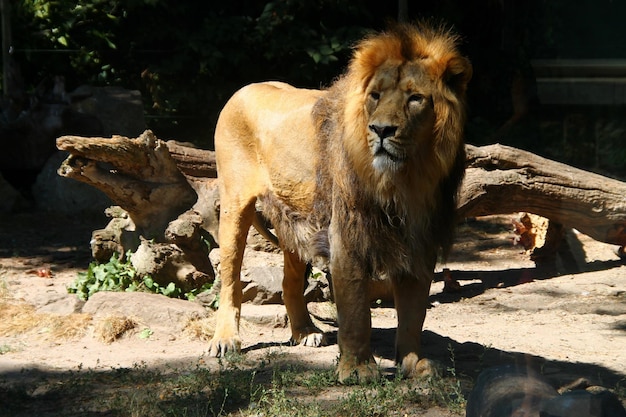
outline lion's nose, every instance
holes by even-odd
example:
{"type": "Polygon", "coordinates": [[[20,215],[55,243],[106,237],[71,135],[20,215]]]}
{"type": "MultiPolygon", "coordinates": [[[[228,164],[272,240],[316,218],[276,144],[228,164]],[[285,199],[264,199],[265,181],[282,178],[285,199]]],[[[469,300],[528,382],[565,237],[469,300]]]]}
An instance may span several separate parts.
{"type": "Polygon", "coordinates": [[[385,139],[389,137],[393,137],[394,136],[396,132],[398,127],[396,126],[384,125],[386,126],[374,125],[370,125],[369,128],[372,131],[381,139],[385,139]]]}

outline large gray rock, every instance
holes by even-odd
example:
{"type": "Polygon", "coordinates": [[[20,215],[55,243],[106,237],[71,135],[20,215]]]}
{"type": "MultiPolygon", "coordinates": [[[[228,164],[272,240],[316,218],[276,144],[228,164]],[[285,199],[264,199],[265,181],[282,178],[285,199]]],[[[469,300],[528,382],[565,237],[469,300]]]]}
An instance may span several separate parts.
{"type": "MultiPolygon", "coordinates": [[[[268,304],[282,304],[282,294],[283,268],[279,266],[256,266],[247,269],[246,275],[242,277],[243,289],[243,302],[249,302],[253,304],[263,305],[268,304]]],[[[314,277],[309,277],[303,290],[306,302],[328,301],[331,297],[328,281],[323,273],[319,273],[314,277]]]]}
{"type": "MultiPolygon", "coordinates": [[[[109,137],[113,135],[120,135],[132,138],[140,135],[146,128],[140,92],[116,87],[104,87],[82,86],[68,94],[71,104],[63,105],[71,107],[70,113],[76,116],[73,121],[64,121],[67,125],[60,126],[57,134],[74,134],[80,136],[96,136],[109,137]],[[80,124],[90,124],[94,126],[84,126],[80,124]]],[[[86,213],[84,212],[102,213],[104,209],[112,204],[109,198],[99,190],[80,182],[61,177],[56,172],[68,154],[64,152],[54,152],[43,166],[33,187],[33,193],[37,206],[43,209],[67,214],[86,213]]]]}
{"type": "Polygon", "coordinates": [[[179,299],[175,299],[156,294],[137,292],[97,292],[91,296],[82,308],[82,312],[92,314],[97,318],[113,315],[120,315],[136,319],[140,324],[149,328],[154,331],[162,331],[166,333],[181,333],[190,320],[207,317],[209,312],[199,304],[179,299]]]}
{"type": "Polygon", "coordinates": [[[16,210],[25,205],[26,205],[26,201],[16,189],[3,178],[2,174],[0,174],[0,212],[11,212],[16,210]]]}
{"type": "Polygon", "coordinates": [[[85,213],[102,214],[106,208],[113,204],[111,200],[101,191],[84,183],[67,178],[59,176],[57,171],[63,161],[67,156],[66,152],[57,151],[46,163],[39,174],[33,187],[33,196],[38,207],[44,210],[67,214],[76,214],[85,213]]]}
{"type": "Polygon", "coordinates": [[[243,290],[243,302],[250,302],[254,304],[278,304],[282,303],[282,289],[283,269],[279,267],[265,266],[267,267],[253,267],[249,269],[247,277],[242,277],[242,281],[244,285],[243,290]]]}
{"type": "Polygon", "coordinates": [[[101,123],[102,136],[106,137],[114,135],[120,135],[130,137],[138,137],[146,128],[141,93],[136,90],[129,90],[116,86],[98,87],[84,85],[79,87],[69,94],[72,103],[71,107],[76,112],[95,116],[101,123]]]}

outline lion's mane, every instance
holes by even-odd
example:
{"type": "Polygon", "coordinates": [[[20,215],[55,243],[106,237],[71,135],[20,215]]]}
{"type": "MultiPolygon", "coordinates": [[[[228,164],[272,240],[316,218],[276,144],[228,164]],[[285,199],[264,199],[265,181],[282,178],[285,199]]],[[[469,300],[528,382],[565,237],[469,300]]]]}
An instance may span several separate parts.
{"type": "MultiPolygon", "coordinates": [[[[390,272],[410,273],[426,278],[431,277],[438,249],[442,248],[446,254],[451,244],[455,222],[456,194],[464,173],[465,155],[462,137],[465,118],[465,89],[472,72],[469,62],[458,52],[457,37],[444,28],[422,24],[418,26],[398,25],[387,32],[366,38],[358,44],[346,74],[333,84],[326,95],[317,102],[313,112],[322,145],[322,159],[317,170],[318,194],[315,200],[316,224],[328,224],[330,212],[339,216],[342,230],[349,230],[353,248],[363,248],[355,256],[371,266],[373,276],[390,272]],[[432,80],[437,80],[433,103],[436,117],[432,137],[432,144],[427,151],[414,157],[402,173],[395,175],[378,171],[372,165],[372,155],[366,144],[368,117],[365,111],[366,87],[382,65],[393,63],[400,65],[409,61],[421,61],[432,80]]],[[[328,241],[317,236],[318,252],[327,256],[328,241]]]]}

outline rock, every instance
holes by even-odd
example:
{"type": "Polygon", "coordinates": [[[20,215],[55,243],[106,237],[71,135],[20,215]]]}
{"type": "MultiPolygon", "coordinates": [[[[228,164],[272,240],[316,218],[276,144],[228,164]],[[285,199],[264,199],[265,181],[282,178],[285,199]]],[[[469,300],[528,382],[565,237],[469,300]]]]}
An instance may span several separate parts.
{"type": "Polygon", "coordinates": [[[175,245],[158,243],[141,238],[141,243],[135,252],[131,256],[131,263],[139,275],[150,275],[154,280],[162,286],[166,286],[170,283],[173,282],[185,292],[202,287],[206,283],[213,282],[213,277],[197,270],[189,261],[182,250],[175,245]]]}
{"type": "Polygon", "coordinates": [[[46,299],[41,302],[41,306],[37,308],[37,313],[51,313],[61,315],[67,315],[80,312],[85,303],[77,297],[73,296],[68,297],[67,290],[66,290],[61,294],[48,294],[46,299]]]}
{"type": "Polygon", "coordinates": [[[79,135],[100,133],[98,126],[92,127],[88,126],[93,124],[100,125],[96,117],[73,112],[67,103],[60,102],[56,103],[35,102],[32,108],[25,109],[16,120],[6,124],[0,124],[0,136],[3,141],[3,149],[0,155],[0,166],[4,169],[20,171],[40,170],[51,155],[55,153],[55,138],[67,132],[79,135]]]}
{"type": "MultiPolygon", "coordinates": [[[[53,151],[56,137],[67,134],[90,136],[111,136],[115,134],[131,137],[137,136],[146,129],[143,111],[143,106],[140,92],[116,87],[102,87],[82,86],[68,95],[71,104],[65,103],[56,104],[59,109],[47,112],[61,115],[56,117],[57,123],[54,129],[48,127],[44,139],[46,152],[41,163],[34,162],[30,165],[41,169],[33,188],[33,193],[37,206],[46,210],[70,214],[89,212],[101,214],[104,209],[112,204],[110,199],[98,189],[83,183],[58,176],[57,169],[61,166],[61,162],[67,157],[67,153],[53,151]]],[[[43,148],[34,142],[30,147],[43,148]]]]}
{"type": "Polygon", "coordinates": [[[250,268],[246,277],[242,277],[242,281],[249,283],[244,286],[244,295],[246,292],[246,288],[253,283],[253,287],[247,290],[248,294],[245,300],[255,304],[278,304],[282,303],[282,287],[283,271],[282,267],[267,266],[267,267],[260,266],[250,268]]]}
{"type": "Polygon", "coordinates": [[[219,304],[220,281],[218,279],[213,286],[207,291],[203,291],[192,300],[206,308],[214,309],[215,310],[219,304]]]}
{"type": "Polygon", "coordinates": [[[247,304],[242,307],[241,313],[241,317],[248,322],[261,326],[267,326],[275,328],[287,328],[288,320],[286,309],[283,305],[262,306],[251,304],[247,304]]]}
{"type": "Polygon", "coordinates": [[[72,104],[72,109],[78,113],[96,116],[102,125],[102,136],[120,135],[130,137],[136,137],[146,129],[141,93],[136,90],[129,90],[116,86],[98,87],[84,85],[79,87],[69,94],[72,104]]]}
{"type": "Polygon", "coordinates": [[[595,389],[591,390],[577,389],[561,394],[540,374],[524,368],[513,366],[503,366],[486,369],[479,376],[477,382],[468,399],[466,413],[466,417],[503,417],[516,416],[539,417],[543,416],[558,417],[626,417],[626,412],[617,397],[608,391],[595,389]]]}
{"type": "Polygon", "coordinates": [[[3,177],[0,172],[0,212],[10,212],[15,211],[27,204],[25,200],[18,191],[13,188],[3,177]]]}
{"type": "Polygon", "coordinates": [[[329,301],[325,301],[321,302],[313,302],[308,304],[308,309],[311,315],[317,319],[321,321],[330,323],[337,322],[337,309],[335,304],[329,301]]]}
{"type": "MultiPolygon", "coordinates": [[[[282,304],[282,284],[283,278],[282,255],[277,253],[251,250],[249,246],[243,264],[241,277],[243,297],[242,302],[260,305],[275,304],[282,304]]],[[[330,285],[325,273],[317,268],[313,268],[313,274],[309,276],[304,290],[305,302],[320,302],[332,299],[332,295],[330,285]]],[[[219,247],[208,254],[215,271],[219,274],[219,262],[220,258],[219,247]]],[[[218,292],[217,285],[212,289],[218,292]]],[[[218,279],[216,283],[220,284],[218,279]]]]}
{"type": "Polygon", "coordinates": [[[561,417],[626,417],[626,411],[616,396],[607,390],[596,392],[591,392],[587,390],[574,390],[555,397],[543,404],[540,411],[540,416],[561,417]]]}
{"type": "Polygon", "coordinates": [[[38,207],[44,210],[68,214],[79,214],[88,213],[101,215],[104,210],[112,204],[111,200],[102,192],[96,188],[75,180],[59,176],[57,171],[63,161],[68,156],[66,152],[58,151],[51,156],[45,164],[37,177],[35,182],[32,188],[33,192],[33,196],[38,207]]]}
{"type": "Polygon", "coordinates": [[[91,296],[82,308],[82,312],[92,314],[97,318],[113,315],[120,315],[135,318],[140,324],[149,328],[154,331],[160,330],[165,332],[178,334],[184,329],[189,320],[203,318],[209,315],[208,311],[199,304],[179,299],[168,298],[162,295],[138,292],[97,292],[91,296]]]}
{"type": "Polygon", "coordinates": [[[242,296],[242,303],[246,303],[250,302],[258,304],[263,304],[261,296],[259,300],[256,300],[256,298],[259,293],[259,285],[255,282],[243,283],[242,296]]]}
{"type": "Polygon", "coordinates": [[[513,366],[488,368],[480,374],[475,386],[468,399],[466,413],[466,417],[501,417],[517,415],[539,417],[539,408],[542,401],[546,401],[558,395],[557,390],[539,375],[513,366]]]}

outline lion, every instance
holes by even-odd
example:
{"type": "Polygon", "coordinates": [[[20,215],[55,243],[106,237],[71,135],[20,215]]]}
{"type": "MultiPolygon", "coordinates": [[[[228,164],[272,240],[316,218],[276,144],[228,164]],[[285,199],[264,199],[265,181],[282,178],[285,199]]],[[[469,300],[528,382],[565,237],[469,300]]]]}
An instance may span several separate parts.
{"type": "Polygon", "coordinates": [[[360,382],[380,377],[370,346],[371,324],[368,283],[382,279],[390,280],[397,312],[396,359],[404,375],[410,377],[433,372],[433,363],[420,355],[420,340],[438,251],[446,253],[452,242],[457,190],[464,174],[465,158],[463,139],[466,89],[472,73],[472,65],[458,50],[458,37],[443,27],[424,24],[398,24],[386,31],[370,35],[357,44],[345,74],[325,90],[300,89],[278,81],[247,85],[234,94],[221,111],[216,127],[215,147],[221,205],[219,230],[221,289],[214,336],[209,345],[209,355],[216,356],[240,349],[239,324],[242,295],[240,274],[247,233],[259,208],[273,226],[284,255],[283,297],[290,323],[293,342],[316,347],[324,343],[324,335],[311,321],[303,294],[307,262],[326,262],[331,273],[338,316],[338,344],[340,352],[337,375],[342,383],[355,377],[360,382]]]}

